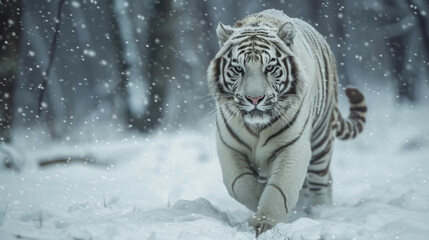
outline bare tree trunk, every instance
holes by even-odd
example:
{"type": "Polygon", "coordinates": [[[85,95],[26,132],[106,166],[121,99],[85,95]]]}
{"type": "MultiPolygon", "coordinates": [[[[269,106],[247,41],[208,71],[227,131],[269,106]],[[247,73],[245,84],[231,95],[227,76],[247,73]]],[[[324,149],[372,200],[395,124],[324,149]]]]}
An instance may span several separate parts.
{"type": "Polygon", "coordinates": [[[154,129],[163,122],[163,112],[166,100],[166,92],[168,83],[171,79],[172,68],[174,60],[173,60],[175,52],[174,49],[174,26],[177,26],[173,22],[173,17],[172,4],[170,0],[156,1],[154,7],[152,16],[149,20],[149,39],[148,68],[149,90],[150,93],[148,106],[146,111],[142,118],[136,119],[130,119],[133,126],[141,131],[150,131],[154,129]]]}
{"type": "Polygon", "coordinates": [[[116,62],[120,76],[119,81],[117,85],[116,97],[113,102],[114,102],[114,111],[118,110],[121,111],[120,115],[125,115],[125,121],[129,122],[130,114],[131,114],[130,109],[128,102],[129,95],[127,90],[128,80],[126,72],[128,72],[129,66],[126,61],[124,55],[124,46],[123,40],[121,37],[119,26],[120,26],[114,9],[115,5],[115,0],[109,0],[108,9],[109,14],[107,15],[112,17],[110,22],[112,29],[112,40],[115,47],[114,51],[115,51],[116,62]]]}
{"type": "Polygon", "coordinates": [[[20,47],[21,21],[22,8],[21,7],[21,1],[17,0],[0,0],[0,81],[0,142],[9,142],[11,135],[11,128],[13,121],[14,105],[13,98],[14,100],[15,84],[17,81],[17,72],[19,63],[20,47]]]}
{"type": "Polygon", "coordinates": [[[212,25],[211,27],[210,23],[214,22],[213,21],[210,16],[210,10],[209,3],[205,1],[197,0],[194,1],[196,2],[192,4],[196,5],[196,11],[200,12],[199,13],[199,16],[201,20],[204,24],[201,25],[201,33],[198,33],[205,37],[205,39],[208,43],[206,45],[207,51],[206,56],[207,54],[207,64],[210,60],[210,59],[214,57],[218,49],[217,36],[211,30],[217,26],[217,22],[212,25]],[[209,37],[208,34],[213,34],[209,37]]]}
{"type": "Polygon", "coordinates": [[[114,11],[114,0],[110,0],[109,9],[113,17],[112,22],[113,33],[112,37],[116,47],[116,54],[117,62],[120,74],[120,80],[117,87],[120,98],[117,102],[123,110],[128,125],[142,132],[146,132],[154,130],[162,121],[166,92],[167,83],[171,79],[171,75],[174,50],[173,47],[174,30],[172,22],[172,6],[171,1],[156,1],[154,4],[153,14],[149,21],[148,43],[149,49],[147,59],[147,63],[149,87],[149,95],[148,104],[144,113],[140,117],[133,113],[130,105],[129,80],[126,73],[130,71],[130,66],[125,56],[125,41],[123,36],[121,36],[120,22],[114,11]]]}
{"type": "Polygon", "coordinates": [[[392,1],[384,0],[384,6],[390,14],[386,18],[386,24],[387,34],[389,37],[387,40],[390,53],[390,58],[393,69],[393,74],[396,79],[397,93],[400,101],[408,100],[411,101],[415,101],[415,90],[416,82],[418,79],[418,73],[409,62],[409,60],[412,56],[411,52],[416,46],[414,39],[416,31],[420,30],[415,26],[418,25],[417,20],[413,13],[409,1],[405,0],[392,1]],[[403,28],[404,25],[413,26],[411,27],[403,28]]]}
{"type": "Polygon", "coordinates": [[[427,43],[422,45],[425,45],[423,46],[425,50],[425,54],[429,59],[429,46],[426,44],[429,43],[429,20],[427,16],[426,16],[429,10],[429,4],[425,4],[425,1],[413,0],[407,0],[409,6],[413,5],[413,6],[417,7],[415,13],[417,20],[419,31],[421,31],[423,43],[427,43]]]}
{"type": "Polygon", "coordinates": [[[397,92],[400,101],[406,100],[415,101],[415,84],[418,76],[412,69],[408,69],[411,65],[408,64],[408,54],[410,46],[408,45],[409,41],[408,36],[404,35],[398,35],[400,36],[391,37],[388,41],[390,48],[391,56],[391,60],[393,68],[393,72],[396,78],[397,92]]]}
{"type": "Polygon", "coordinates": [[[312,21],[312,25],[318,23],[315,27],[327,40],[333,53],[334,53],[337,62],[337,66],[340,82],[342,84],[347,85],[351,84],[350,75],[347,68],[345,50],[346,52],[347,44],[345,22],[344,18],[346,17],[344,6],[346,1],[342,0],[332,0],[328,2],[307,0],[306,5],[312,7],[307,10],[308,18],[312,21]],[[329,20],[329,24],[324,23],[329,20]]]}

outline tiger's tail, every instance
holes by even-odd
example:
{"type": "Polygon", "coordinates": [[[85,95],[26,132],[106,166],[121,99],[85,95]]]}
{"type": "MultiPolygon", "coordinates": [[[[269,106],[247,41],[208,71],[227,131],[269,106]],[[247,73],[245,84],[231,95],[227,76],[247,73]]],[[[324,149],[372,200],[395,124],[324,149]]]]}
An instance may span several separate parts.
{"type": "Polygon", "coordinates": [[[363,95],[358,89],[351,87],[347,87],[345,91],[349,101],[350,105],[350,112],[348,118],[346,119],[343,118],[337,108],[338,123],[337,121],[336,137],[342,140],[351,139],[356,137],[358,133],[362,132],[366,119],[367,106],[363,95]]]}

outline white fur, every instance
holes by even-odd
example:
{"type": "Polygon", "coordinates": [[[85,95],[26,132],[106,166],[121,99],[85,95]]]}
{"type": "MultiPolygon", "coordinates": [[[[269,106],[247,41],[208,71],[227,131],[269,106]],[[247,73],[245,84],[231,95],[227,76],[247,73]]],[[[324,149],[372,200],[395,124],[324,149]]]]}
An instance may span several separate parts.
{"type": "MultiPolygon", "coordinates": [[[[217,150],[223,174],[223,180],[230,195],[256,213],[249,221],[252,226],[266,228],[274,225],[279,222],[286,222],[288,218],[286,210],[290,213],[294,208],[298,200],[299,194],[307,175],[307,170],[312,155],[310,138],[313,130],[312,126],[319,123],[315,117],[323,114],[327,109],[322,100],[316,101],[318,92],[328,87],[331,92],[332,104],[336,106],[336,70],[335,61],[324,38],[311,27],[299,19],[290,18],[281,11],[273,10],[268,10],[249,16],[237,23],[235,28],[219,25],[218,30],[221,48],[215,59],[224,56],[227,47],[240,41],[233,39],[241,31],[249,31],[257,23],[282,38],[272,40],[282,42],[283,51],[294,57],[299,69],[296,85],[297,94],[286,99],[291,103],[288,112],[293,113],[301,109],[294,125],[279,136],[264,145],[268,138],[290,122],[294,114],[285,114],[282,120],[271,124],[268,117],[259,116],[253,117],[249,115],[231,114],[223,112],[223,106],[231,104],[219,98],[217,104],[217,150]],[[269,158],[275,150],[290,142],[294,142],[290,146],[280,151],[273,161],[269,163],[269,158]],[[327,67],[333,76],[325,76],[323,61],[324,57],[328,59],[331,65],[327,67]],[[228,127],[232,129],[240,140],[232,136],[228,127]],[[258,176],[252,175],[250,168],[256,169],[258,176]],[[308,39],[316,38],[316,45],[308,39]],[[299,136],[298,141],[292,141],[299,136]]],[[[213,60],[208,71],[208,81],[212,87],[210,91],[216,96],[216,87],[215,64],[213,60]]],[[[330,197],[328,192],[321,199],[314,198],[312,204],[329,203],[330,197]]],[[[263,85],[255,87],[256,81],[245,91],[252,91],[258,94],[263,85]]]]}

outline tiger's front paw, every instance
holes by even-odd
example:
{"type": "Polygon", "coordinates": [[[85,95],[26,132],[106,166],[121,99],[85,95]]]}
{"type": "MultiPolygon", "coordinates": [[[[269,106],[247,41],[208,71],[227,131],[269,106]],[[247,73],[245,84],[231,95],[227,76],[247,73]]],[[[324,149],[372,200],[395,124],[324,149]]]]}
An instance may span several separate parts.
{"type": "Polygon", "coordinates": [[[249,225],[253,227],[255,231],[256,238],[258,238],[259,235],[270,229],[275,225],[275,221],[272,219],[268,218],[264,216],[262,217],[258,217],[254,216],[248,220],[249,225]]]}
{"type": "Polygon", "coordinates": [[[258,223],[255,227],[254,225],[255,235],[257,239],[258,237],[258,236],[266,231],[271,229],[273,227],[270,223],[264,222],[266,223],[258,223]]]}

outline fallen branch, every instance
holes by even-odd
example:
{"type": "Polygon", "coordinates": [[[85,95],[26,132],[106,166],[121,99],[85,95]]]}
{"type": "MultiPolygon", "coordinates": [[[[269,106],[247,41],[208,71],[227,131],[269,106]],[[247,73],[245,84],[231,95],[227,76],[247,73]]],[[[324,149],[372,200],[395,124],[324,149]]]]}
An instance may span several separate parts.
{"type": "Polygon", "coordinates": [[[93,165],[106,166],[109,164],[105,163],[101,163],[101,162],[94,160],[96,159],[90,156],[85,156],[87,157],[60,157],[52,159],[46,160],[40,160],[39,162],[39,166],[42,167],[46,167],[59,164],[66,164],[79,163],[89,165],[93,165]]]}
{"type": "Polygon", "coordinates": [[[24,236],[18,234],[14,236],[18,239],[35,240],[39,240],[40,239],[36,238],[24,236]]]}

